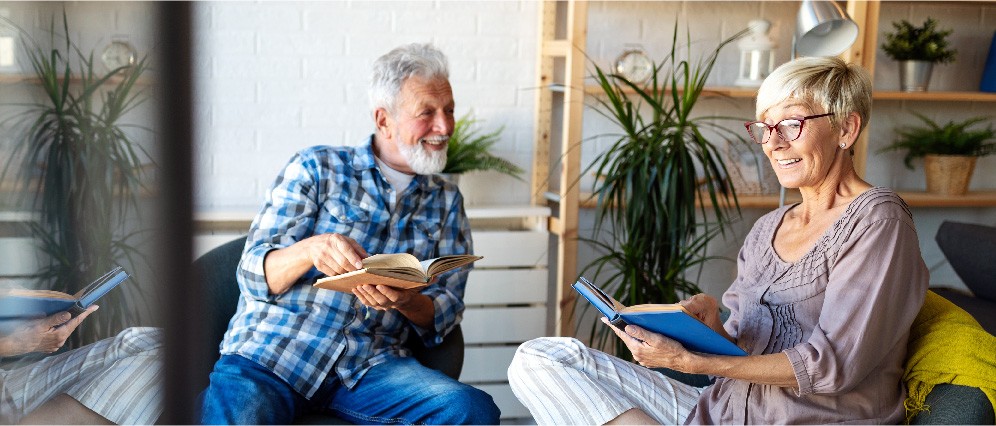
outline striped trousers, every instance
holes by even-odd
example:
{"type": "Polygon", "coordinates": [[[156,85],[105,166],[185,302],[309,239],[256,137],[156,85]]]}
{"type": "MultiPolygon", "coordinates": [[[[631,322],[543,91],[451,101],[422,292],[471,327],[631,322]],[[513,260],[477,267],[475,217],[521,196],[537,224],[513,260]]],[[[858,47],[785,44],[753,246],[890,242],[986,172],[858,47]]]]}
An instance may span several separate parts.
{"type": "Polygon", "coordinates": [[[161,398],[163,334],[161,329],[148,327],[127,328],[116,336],[59,355],[48,357],[25,367],[7,371],[0,370],[0,423],[9,424],[15,423],[53,397],[64,393],[116,424],[153,424],[162,412],[161,398]]]}
{"type": "Polygon", "coordinates": [[[703,390],[674,380],[654,371],[587,347],[577,339],[561,337],[547,337],[532,340],[522,344],[518,349],[508,370],[508,378],[515,395],[529,410],[538,424],[601,425],[633,408],[638,408],[662,424],[682,424],[690,414],[703,390]]]}

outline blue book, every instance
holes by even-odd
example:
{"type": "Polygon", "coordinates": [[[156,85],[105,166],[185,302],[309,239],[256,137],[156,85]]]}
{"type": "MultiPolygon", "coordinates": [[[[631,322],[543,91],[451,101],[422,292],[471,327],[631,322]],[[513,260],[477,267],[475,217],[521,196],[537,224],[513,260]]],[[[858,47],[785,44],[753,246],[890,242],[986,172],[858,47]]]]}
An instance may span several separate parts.
{"type": "Polygon", "coordinates": [[[57,291],[45,290],[9,289],[0,295],[0,320],[17,320],[41,318],[60,312],[69,311],[74,317],[92,305],[99,299],[129,277],[128,273],[118,266],[100,277],[75,294],[71,295],[57,291]]]}
{"type": "Polygon", "coordinates": [[[745,351],[699,320],[678,304],[644,304],[627,307],[608,295],[585,278],[581,277],[572,287],[595,307],[600,312],[607,317],[612,325],[622,329],[629,323],[668,337],[680,343],[688,350],[703,353],[736,356],[747,356],[745,351]]]}

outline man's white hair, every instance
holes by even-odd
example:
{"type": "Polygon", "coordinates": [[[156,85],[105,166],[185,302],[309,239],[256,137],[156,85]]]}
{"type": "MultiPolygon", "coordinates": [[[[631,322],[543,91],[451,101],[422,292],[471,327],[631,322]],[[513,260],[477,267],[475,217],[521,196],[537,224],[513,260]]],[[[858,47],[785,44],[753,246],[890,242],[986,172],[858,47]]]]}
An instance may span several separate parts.
{"type": "Polygon", "coordinates": [[[448,63],[444,54],[429,43],[413,43],[395,48],[375,61],[373,65],[373,71],[368,94],[371,107],[371,111],[381,108],[393,113],[402,86],[407,79],[413,77],[430,80],[440,78],[448,79],[448,63]]]}

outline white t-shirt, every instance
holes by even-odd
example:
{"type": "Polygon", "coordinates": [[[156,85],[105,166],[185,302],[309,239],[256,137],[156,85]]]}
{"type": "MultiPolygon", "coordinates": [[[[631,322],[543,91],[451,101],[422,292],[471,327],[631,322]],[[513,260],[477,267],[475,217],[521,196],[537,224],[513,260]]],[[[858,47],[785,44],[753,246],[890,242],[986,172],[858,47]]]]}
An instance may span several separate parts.
{"type": "Polygon", "coordinates": [[[390,207],[393,209],[397,202],[402,192],[406,189],[415,176],[395,170],[389,166],[379,158],[375,156],[375,161],[383,175],[393,189],[391,192],[393,196],[390,207]]]}

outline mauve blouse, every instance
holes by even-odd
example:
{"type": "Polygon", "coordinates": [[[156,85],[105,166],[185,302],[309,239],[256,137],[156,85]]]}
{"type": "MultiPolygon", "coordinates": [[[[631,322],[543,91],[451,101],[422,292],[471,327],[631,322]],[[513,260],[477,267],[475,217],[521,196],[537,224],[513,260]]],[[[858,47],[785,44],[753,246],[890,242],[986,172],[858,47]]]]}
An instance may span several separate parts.
{"type": "Polygon", "coordinates": [[[803,257],[792,263],[783,261],[774,251],[773,238],[786,212],[795,206],[784,206],[760,218],[749,233],[738,257],[738,277],[722,299],[732,313],[724,328],[749,355],[785,353],[793,366],[799,390],[720,377],[704,392],[686,422],[692,424],[753,424],[898,423],[904,416],[905,385],[901,382],[910,326],[923,303],[930,276],[921,256],[918,239],[910,211],[904,201],[889,189],[875,187],[856,197],[837,221],[803,257]]]}

